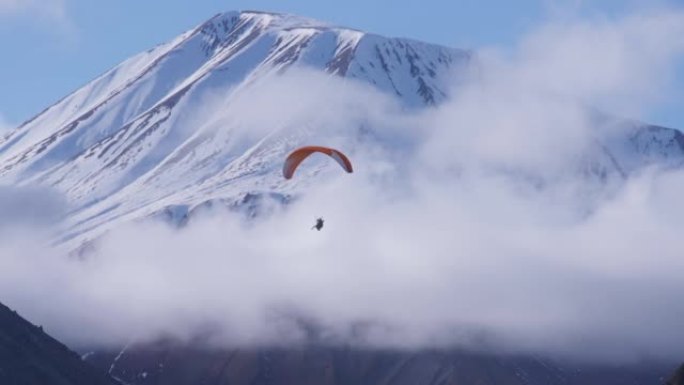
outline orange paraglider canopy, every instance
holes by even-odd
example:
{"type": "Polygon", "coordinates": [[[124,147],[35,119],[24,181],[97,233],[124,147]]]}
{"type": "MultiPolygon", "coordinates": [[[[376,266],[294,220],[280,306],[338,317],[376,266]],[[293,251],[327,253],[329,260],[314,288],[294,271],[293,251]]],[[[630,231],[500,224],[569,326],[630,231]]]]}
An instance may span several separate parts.
{"type": "Polygon", "coordinates": [[[291,179],[296,169],[303,160],[313,153],[318,152],[328,155],[337,161],[343,169],[349,173],[353,173],[352,165],[349,159],[341,152],[331,148],[319,146],[306,146],[297,149],[290,153],[286,159],[283,168],[283,176],[287,179],[291,179]]]}

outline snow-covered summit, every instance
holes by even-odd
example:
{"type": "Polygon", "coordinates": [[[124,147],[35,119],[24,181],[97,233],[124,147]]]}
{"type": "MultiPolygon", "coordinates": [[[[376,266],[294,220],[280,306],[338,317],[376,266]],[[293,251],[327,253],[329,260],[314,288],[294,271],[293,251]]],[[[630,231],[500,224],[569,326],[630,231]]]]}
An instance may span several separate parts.
{"type": "Polygon", "coordinates": [[[243,17],[249,19],[256,20],[263,25],[276,30],[298,29],[311,28],[334,28],[331,24],[318,20],[297,15],[273,12],[267,12],[255,10],[245,10],[240,12],[233,11],[216,15],[215,18],[224,20],[230,18],[238,18],[243,17]]]}

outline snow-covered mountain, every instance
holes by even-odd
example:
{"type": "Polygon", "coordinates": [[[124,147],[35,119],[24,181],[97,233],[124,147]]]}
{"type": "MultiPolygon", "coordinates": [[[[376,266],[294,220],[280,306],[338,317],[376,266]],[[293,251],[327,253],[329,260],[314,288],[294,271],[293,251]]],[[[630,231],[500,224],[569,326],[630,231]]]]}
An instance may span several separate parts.
{"type": "MultiPolygon", "coordinates": [[[[353,78],[372,84],[381,90],[399,96],[406,105],[415,107],[438,103],[446,97],[446,90],[439,78],[469,63],[469,52],[402,39],[392,39],[349,29],[334,27],[312,20],[286,15],[256,12],[229,12],[220,14],[169,42],[127,60],[58,102],[0,139],[0,179],[19,184],[38,183],[52,186],[65,193],[75,208],[70,235],[74,235],[98,228],[98,234],[115,221],[143,217],[169,207],[181,217],[188,208],[215,199],[244,199],[245,192],[267,190],[280,191],[279,164],[283,157],[301,138],[267,135],[242,144],[227,134],[222,136],[213,131],[201,101],[210,92],[228,99],[247,85],[265,76],[295,66],[319,69],[331,75],[353,78]],[[197,115],[190,130],[184,117],[197,115]]],[[[222,122],[226,133],[237,122],[222,122]]]]}
{"type": "MultiPolygon", "coordinates": [[[[284,184],[279,172],[283,156],[311,134],[306,130],[281,132],[276,130],[245,138],[233,134],[241,122],[232,120],[226,106],[250,84],[293,67],[313,68],[333,76],[350,78],[371,85],[381,92],[396,96],[406,108],[421,108],[438,104],[447,98],[448,90],[444,77],[472,66],[473,56],[470,52],[398,38],[388,38],[289,15],[246,11],[220,14],[169,42],[132,57],[56,103],[0,139],[0,181],[19,185],[36,183],[54,187],[66,195],[74,209],[67,219],[67,232],[62,240],[77,244],[96,237],[119,223],[161,213],[182,221],[192,209],[218,201],[228,204],[248,204],[255,199],[286,200],[296,183],[284,184]],[[204,102],[211,95],[220,95],[226,102],[215,108],[204,102]]],[[[684,136],[677,130],[635,124],[631,134],[601,145],[602,154],[587,164],[588,171],[597,174],[617,173],[623,175],[645,164],[663,161],[679,163],[684,159],[684,136]]]]}

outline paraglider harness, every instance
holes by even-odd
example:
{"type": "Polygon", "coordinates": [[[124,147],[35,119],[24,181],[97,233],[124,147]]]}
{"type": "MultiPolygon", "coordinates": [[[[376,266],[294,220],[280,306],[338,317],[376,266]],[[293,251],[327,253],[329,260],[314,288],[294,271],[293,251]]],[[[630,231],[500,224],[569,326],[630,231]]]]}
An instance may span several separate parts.
{"type": "Polygon", "coordinates": [[[314,227],[317,231],[320,231],[322,229],[324,222],[323,218],[317,218],[316,220],[316,224],[311,228],[313,231],[314,227]]]}

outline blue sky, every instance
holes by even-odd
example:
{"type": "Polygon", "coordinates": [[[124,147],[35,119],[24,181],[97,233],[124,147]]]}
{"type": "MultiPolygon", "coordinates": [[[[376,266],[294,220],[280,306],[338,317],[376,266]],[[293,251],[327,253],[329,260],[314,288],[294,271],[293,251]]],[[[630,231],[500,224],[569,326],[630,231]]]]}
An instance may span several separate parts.
{"type": "MultiPolygon", "coordinates": [[[[3,52],[0,70],[0,126],[16,125],[29,118],[65,95],[132,55],[169,39],[222,11],[246,9],[270,10],[298,14],[338,24],[390,36],[402,36],[462,48],[499,47],[505,49],[511,47],[529,30],[550,19],[577,18],[605,18],[618,17],[622,14],[673,2],[653,0],[597,0],[593,1],[569,0],[448,0],[401,1],[397,0],[250,0],[238,1],[216,0],[119,0],[110,2],[86,0],[0,0],[0,46],[3,52]]],[[[662,105],[649,116],[651,122],[684,128],[684,104],[676,98],[662,100],[662,105]]],[[[680,66],[677,83],[684,85],[684,66],[680,66]]]]}

